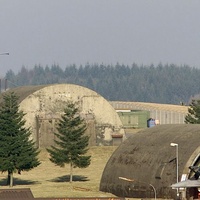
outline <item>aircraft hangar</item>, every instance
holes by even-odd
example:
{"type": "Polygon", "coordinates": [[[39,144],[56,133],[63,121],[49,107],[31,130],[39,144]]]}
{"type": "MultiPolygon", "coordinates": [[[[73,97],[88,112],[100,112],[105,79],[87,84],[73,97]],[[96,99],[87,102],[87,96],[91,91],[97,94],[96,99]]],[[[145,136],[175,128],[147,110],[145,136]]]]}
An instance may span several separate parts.
{"type": "Polygon", "coordinates": [[[23,116],[26,121],[26,126],[31,128],[32,133],[31,137],[35,142],[37,147],[41,148],[45,148],[50,146],[54,144],[55,133],[56,129],[56,123],[63,113],[67,101],[70,100],[77,103],[80,109],[80,113],[83,118],[85,118],[88,127],[86,132],[90,137],[89,144],[90,146],[99,145],[115,145],[112,141],[120,143],[126,138],[122,123],[118,115],[115,110],[110,104],[107,100],[97,93],[87,88],[78,85],[70,84],[54,84],[52,85],[24,86],[15,88],[7,90],[6,92],[15,92],[19,97],[19,108],[27,115],[23,116]]]}
{"type": "MultiPolygon", "coordinates": [[[[178,174],[178,181],[186,180],[193,176],[189,170],[189,166],[200,166],[200,125],[194,124],[166,124],[144,129],[134,134],[122,143],[114,152],[108,161],[105,167],[101,178],[100,187],[100,191],[111,193],[119,197],[136,198],[153,198],[157,195],[157,198],[176,199],[177,190],[170,187],[173,184],[177,182],[177,172],[178,174]],[[178,161],[178,172],[177,169],[177,159],[178,161]],[[172,142],[173,146],[170,145],[172,142]]],[[[184,189],[180,193],[183,197],[188,195],[184,189]]]]}

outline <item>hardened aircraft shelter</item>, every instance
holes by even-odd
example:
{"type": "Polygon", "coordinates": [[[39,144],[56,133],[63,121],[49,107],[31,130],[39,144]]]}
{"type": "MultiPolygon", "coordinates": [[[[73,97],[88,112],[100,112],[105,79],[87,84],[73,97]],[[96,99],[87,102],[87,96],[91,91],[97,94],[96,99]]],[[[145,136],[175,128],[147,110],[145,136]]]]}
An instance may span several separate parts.
{"type": "MultiPolygon", "coordinates": [[[[169,124],[167,125],[160,125],[150,128],[144,129],[132,135],[117,148],[108,161],[103,172],[100,184],[100,191],[112,193],[120,197],[139,198],[154,198],[155,194],[159,198],[176,198],[177,189],[171,189],[171,185],[177,182],[177,149],[178,151],[178,181],[186,180],[192,177],[192,174],[190,173],[189,166],[200,166],[200,125],[194,124],[181,124],[177,125],[169,124]],[[171,142],[176,145],[171,146],[171,142]]],[[[189,195],[183,188],[180,195],[187,197],[189,195]]]]}
{"type": "Polygon", "coordinates": [[[66,106],[67,101],[71,101],[75,102],[78,106],[80,110],[80,114],[87,122],[87,129],[86,133],[91,137],[89,142],[90,146],[99,145],[117,145],[112,142],[117,142],[121,143],[125,138],[125,134],[122,123],[118,115],[115,110],[110,104],[107,100],[97,93],[87,88],[78,85],[68,84],[56,84],[52,85],[26,86],[10,89],[5,92],[1,94],[1,98],[5,93],[14,92],[19,96],[19,106],[22,111],[27,114],[23,117],[26,121],[26,126],[31,128],[32,136],[31,134],[32,139],[36,142],[37,147],[42,148],[47,147],[54,144],[56,125],[58,121],[63,113],[66,106]]]}

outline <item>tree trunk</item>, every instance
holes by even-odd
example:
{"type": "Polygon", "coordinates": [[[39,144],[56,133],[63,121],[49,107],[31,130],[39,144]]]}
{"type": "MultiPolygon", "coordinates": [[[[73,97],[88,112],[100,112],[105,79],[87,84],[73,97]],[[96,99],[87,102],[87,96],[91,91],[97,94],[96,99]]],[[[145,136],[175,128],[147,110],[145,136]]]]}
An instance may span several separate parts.
{"type": "Polygon", "coordinates": [[[73,179],[73,165],[74,164],[70,163],[70,183],[72,183],[73,179]]]}
{"type": "Polygon", "coordinates": [[[11,172],[10,175],[10,187],[13,187],[13,172],[11,172]]]}
{"type": "Polygon", "coordinates": [[[10,172],[8,171],[7,181],[7,185],[10,185],[10,172]]]}
{"type": "Polygon", "coordinates": [[[11,187],[13,187],[13,172],[9,171],[8,171],[7,184],[8,185],[11,187]]]}

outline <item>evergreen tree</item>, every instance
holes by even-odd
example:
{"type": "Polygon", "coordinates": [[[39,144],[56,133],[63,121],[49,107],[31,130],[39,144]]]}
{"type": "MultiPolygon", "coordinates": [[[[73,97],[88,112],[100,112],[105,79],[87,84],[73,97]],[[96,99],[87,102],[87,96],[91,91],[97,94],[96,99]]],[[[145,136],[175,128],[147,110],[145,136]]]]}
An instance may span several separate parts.
{"type": "Polygon", "coordinates": [[[185,118],[185,123],[190,124],[200,124],[200,100],[194,100],[194,98],[190,104],[190,107],[188,109],[188,113],[185,118]]]}
{"type": "Polygon", "coordinates": [[[50,160],[57,165],[61,167],[65,167],[65,163],[70,165],[70,183],[72,182],[73,178],[73,168],[77,167],[80,168],[85,168],[90,165],[91,157],[92,156],[86,156],[85,154],[87,153],[88,149],[89,140],[89,136],[84,135],[85,131],[87,127],[86,126],[85,120],[80,117],[79,109],[78,108],[76,104],[70,101],[69,101],[66,108],[64,109],[64,113],[61,117],[56,128],[57,132],[55,133],[56,137],[54,141],[56,145],[49,148],[47,150],[50,154],[50,160]]]}
{"type": "Polygon", "coordinates": [[[25,120],[23,119],[24,115],[23,111],[19,111],[18,98],[14,92],[9,93],[4,95],[3,98],[2,104],[0,108],[0,171],[4,172],[7,171],[8,173],[8,178],[7,182],[12,188],[13,184],[13,173],[16,172],[21,173],[21,171],[27,171],[33,168],[38,166],[40,163],[37,158],[38,152],[34,146],[34,142],[30,138],[31,133],[29,128],[24,128],[25,120]]]}

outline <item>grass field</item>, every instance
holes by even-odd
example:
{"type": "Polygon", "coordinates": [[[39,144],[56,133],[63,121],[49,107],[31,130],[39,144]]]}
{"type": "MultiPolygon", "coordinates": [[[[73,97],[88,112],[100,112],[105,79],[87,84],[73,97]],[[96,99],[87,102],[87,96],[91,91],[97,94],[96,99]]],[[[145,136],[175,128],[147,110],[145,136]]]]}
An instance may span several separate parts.
{"type": "MultiPolygon", "coordinates": [[[[91,147],[88,153],[91,157],[91,165],[87,168],[83,169],[75,168],[73,172],[73,183],[69,183],[69,165],[67,165],[63,168],[56,166],[49,161],[49,156],[45,149],[42,149],[39,156],[41,163],[37,168],[35,168],[28,172],[24,172],[20,175],[16,173],[14,176],[14,184],[13,189],[18,188],[30,188],[35,198],[36,197],[110,197],[115,196],[108,193],[104,193],[99,191],[99,186],[102,174],[105,166],[108,160],[112,154],[116,147],[112,146],[99,146],[97,147],[91,147]]],[[[5,189],[10,188],[6,184],[7,173],[2,173],[0,176],[0,183],[1,189],[5,189]]]]}

